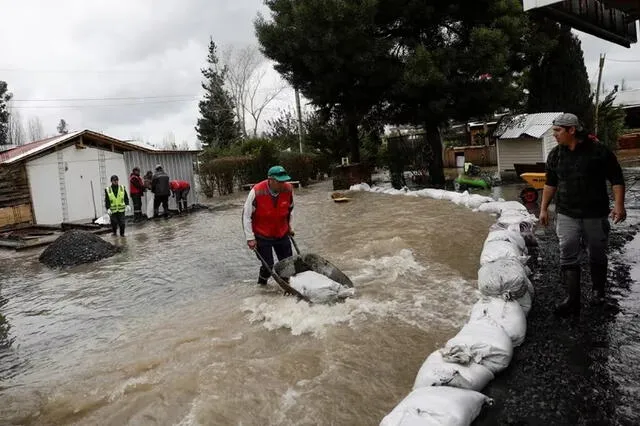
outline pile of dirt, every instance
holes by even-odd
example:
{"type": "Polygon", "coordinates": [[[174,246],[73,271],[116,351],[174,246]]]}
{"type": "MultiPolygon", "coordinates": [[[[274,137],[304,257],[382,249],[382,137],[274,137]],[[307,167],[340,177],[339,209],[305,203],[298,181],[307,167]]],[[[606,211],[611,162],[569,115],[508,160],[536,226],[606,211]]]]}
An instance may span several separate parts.
{"type": "Polygon", "coordinates": [[[121,250],[119,248],[90,232],[79,230],[73,230],[64,233],[44,250],[39,258],[40,262],[50,267],[57,267],[72,266],[85,263],[89,263],[113,256],[121,250]]]}

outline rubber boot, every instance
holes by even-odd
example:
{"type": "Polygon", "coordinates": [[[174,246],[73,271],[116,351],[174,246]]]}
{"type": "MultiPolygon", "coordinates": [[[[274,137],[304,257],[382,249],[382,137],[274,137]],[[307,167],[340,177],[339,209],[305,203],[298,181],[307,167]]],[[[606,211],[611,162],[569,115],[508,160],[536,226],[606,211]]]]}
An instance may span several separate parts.
{"type": "Polygon", "coordinates": [[[565,317],[573,315],[579,315],[581,306],[580,299],[581,294],[580,289],[580,266],[570,266],[568,267],[563,267],[562,274],[563,281],[567,289],[567,296],[565,300],[556,306],[554,314],[561,317],[565,317]]]}
{"type": "Polygon", "coordinates": [[[591,306],[599,306],[604,304],[605,300],[605,288],[607,276],[607,264],[595,264],[591,263],[590,267],[592,283],[592,291],[591,306]]]}

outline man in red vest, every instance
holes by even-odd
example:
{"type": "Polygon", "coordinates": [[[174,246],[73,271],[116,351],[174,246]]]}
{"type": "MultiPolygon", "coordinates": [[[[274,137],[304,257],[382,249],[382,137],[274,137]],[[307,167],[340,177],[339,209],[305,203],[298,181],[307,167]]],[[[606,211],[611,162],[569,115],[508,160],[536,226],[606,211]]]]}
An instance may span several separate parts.
{"type": "Polygon", "coordinates": [[[129,177],[130,189],[129,193],[131,196],[133,202],[134,216],[134,221],[138,221],[142,219],[142,202],[141,198],[144,194],[145,189],[143,180],[140,175],[140,171],[139,167],[134,167],[129,177]]]}
{"type": "Polygon", "coordinates": [[[187,213],[188,211],[187,195],[189,194],[190,190],[190,186],[189,182],[181,180],[172,180],[169,185],[171,191],[176,199],[176,203],[180,214],[183,212],[187,213]]]}
{"type": "MultiPolygon", "coordinates": [[[[267,179],[255,185],[251,190],[244,205],[243,214],[243,225],[248,247],[252,250],[256,250],[271,268],[274,263],[273,250],[276,254],[279,261],[292,256],[292,249],[289,236],[294,235],[293,226],[293,187],[288,181],[292,180],[282,166],[274,166],[269,169],[267,179]]],[[[261,266],[257,283],[265,286],[270,275],[268,270],[261,266]]]]}

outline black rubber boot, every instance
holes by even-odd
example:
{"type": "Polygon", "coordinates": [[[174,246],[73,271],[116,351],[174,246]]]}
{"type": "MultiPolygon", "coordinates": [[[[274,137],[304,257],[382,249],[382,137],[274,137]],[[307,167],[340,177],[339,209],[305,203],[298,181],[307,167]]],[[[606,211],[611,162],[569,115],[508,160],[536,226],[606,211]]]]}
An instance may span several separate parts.
{"type": "Polygon", "coordinates": [[[567,317],[573,315],[579,315],[581,306],[580,301],[581,292],[580,291],[580,266],[570,266],[568,267],[563,267],[562,274],[563,281],[567,288],[568,297],[564,301],[557,305],[554,314],[561,317],[567,317]]]}
{"type": "Polygon", "coordinates": [[[591,305],[595,306],[599,306],[605,303],[605,288],[607,276],[607,264],[591,264],[590,267],[592,283],[592,292],[591,305]]]}

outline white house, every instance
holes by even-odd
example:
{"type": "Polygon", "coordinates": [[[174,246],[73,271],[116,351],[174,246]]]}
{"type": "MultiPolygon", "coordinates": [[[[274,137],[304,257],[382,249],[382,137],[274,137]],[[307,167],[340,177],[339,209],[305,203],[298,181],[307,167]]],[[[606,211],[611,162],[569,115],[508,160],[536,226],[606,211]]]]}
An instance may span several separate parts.
{"type": "Polygon", "coordinates": [[[498,170],[500,174],[511,172],[525,168],[529,170],[542,168],[551,149],[558,144],[553,134],[553,121],[563,113],[560,112],[524,114],[502,118],[495,131],[497,138],[496,142],[498,170]]]}
{"type": "MultiPolygon", "coordinates": [[[[128,177],[133,166],[139,166],[143,174],[147,170],[152,170],[152,165],[161,164],[172,179],[188,180],[193,186],[195,164],[198,151],[159,151],[126,142],[89,130],[82,130],[26,144],[0,153],[0,228],[23,223],[31,223],[47,225],[58,225],[65,222],[88,221],[105,214],[104,190],[110,183],[110,176],[116,174],[129,191],[128,177]]],[[[189,203],[197,202],[196,190],[191,192],[189,203]]]]}

